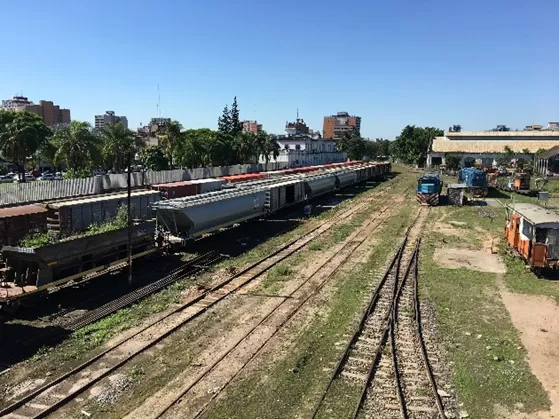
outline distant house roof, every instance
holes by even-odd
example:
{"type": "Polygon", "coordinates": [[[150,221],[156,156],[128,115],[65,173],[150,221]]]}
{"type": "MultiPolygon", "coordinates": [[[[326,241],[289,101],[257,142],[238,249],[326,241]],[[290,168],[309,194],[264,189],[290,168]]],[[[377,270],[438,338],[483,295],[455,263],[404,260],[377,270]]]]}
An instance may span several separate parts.
{"type": "Polygon", "coordinates": [[[535,153],[539,150],[544,149],[550,149],[559,145],[559,132],[555,131],[517,131],[509,132],[494,132],[472,133],[447,133],[445,136],[437,137],[433,140],[432,147],[432,152],[451,153],[504,153],[506,145],[514,152],[520,153],[526,150],[531,153],[535,153]]]}

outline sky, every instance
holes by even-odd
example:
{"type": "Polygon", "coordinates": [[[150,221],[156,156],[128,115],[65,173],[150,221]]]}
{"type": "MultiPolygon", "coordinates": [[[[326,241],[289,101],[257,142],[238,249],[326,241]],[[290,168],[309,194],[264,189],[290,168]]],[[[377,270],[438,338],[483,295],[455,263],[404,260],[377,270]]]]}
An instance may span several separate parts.
{"type": "Polygon", "coordinates": [[[501,124],[516,128],[559,120],[559,29],[559,1],[483,0],[458,1],[436,0],[275,1],[185,0],[60,0],[55,3],[33,0],[29,2],[3,1],[0,19],[3,34],[0,58],[0,100],[21,93],[33,101],[48,100],[71,110],[72,119],[94,122],[94,115],[109,110],[128,117],[130,129],[160,114],[180,121],[185,128],[217,128],[217,119],[236,94],[242,119],[257,119],[269,133],[283,133],[286,120],[295,120],[298,111],[312,129],[322,130],[323,117],[343,110],[362,117],[362,136],[394,139],[406,124],[444,128],[460,123],[464,130],[486,130],[501,124]]]}

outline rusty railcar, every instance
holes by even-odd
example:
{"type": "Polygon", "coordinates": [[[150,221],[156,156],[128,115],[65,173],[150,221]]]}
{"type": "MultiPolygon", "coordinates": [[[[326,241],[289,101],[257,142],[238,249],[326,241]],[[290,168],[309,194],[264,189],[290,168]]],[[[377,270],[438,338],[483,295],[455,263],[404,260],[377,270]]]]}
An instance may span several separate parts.
{"type": "Polygon", "coordinates": [[[537,205],[531,204],[518,203],[513,205],[507,206],[507,221],[505,229],[505,235],[508,245],[514,252],[525,260],[532,270],[538,273],[548,270],[559,270],[559,214],[548,210],[537,205]]]}

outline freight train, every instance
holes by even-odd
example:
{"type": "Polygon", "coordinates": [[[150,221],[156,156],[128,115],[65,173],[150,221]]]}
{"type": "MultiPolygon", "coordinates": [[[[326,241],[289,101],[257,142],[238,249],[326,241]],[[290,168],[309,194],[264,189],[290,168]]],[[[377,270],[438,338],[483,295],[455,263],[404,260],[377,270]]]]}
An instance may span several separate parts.
{"type": "Polygon", "coordinates": [[[460,169],[458,173],[458,182],[466,185],[468,193],[475,197],[483,197],[487,196],[488,192],[488,182],[487,175],[484,171],[474,168],[470,167],[460,169]]]}
{"type": "Polygon", "coordinates": [[[559,269],[559,215],[546,209],[534,204],[527,204],[517,203],[507,207],[507,220],[505,230],[505,236],[509,247],[517,255],[527,262],[531,269],[538,274],[548,271],[555,271],[559,269]]]}
{"type": "Polygon", "coordinates": [[[443,183],[438,174],[433,173],[429,173],[422,176],[418,179],[417,194],[417,200],[420,205],[433,206],[439,205],[440,195],[442,191],[443,183]]]}
{"type": "MultiPolygon", "coordinates": [[[[159,199],[161,191],[157,190],[137,195],[137,218],[146,218],[155,211],[155,221],[136,222],[132,230],[131,243],[133,259],[143,258],[157,253],[173,236],[186,241],[253,218],[261,218],[292,205],[303,204],[312,199],[370,179],[387,175],[391,169],[390,163],[362,163],[354,165],[343,165],[323,167],[306,172],[292,173],[230,183],[230,187],[204,193],[172,199],[159,199]]],[[[23,248],[14,243],[3,247],[0,263],[0,310],[15,310],[19,305],[55,288],[71,283],[91,279],[127,266],[128,229],[124,228],[101,234],[62,239],[57,243],[35,248],[23,248]]],[[[37,225],[46,222],[60,232],[65,232],[110,213],[115,207],[115,195],[109,195],[104,199],[100,196],[78,205],[79,200],[62,202],[45,209],[20,211],[19,227],[22,232],[26,226],[37,230],[37,225]],[[24,218],[36,210],[32,219],[24,218]],[[49,211],[57,210],[58,214],[49,215],[49,211]]],[[[17,212],[14,207],[7,215],[17,212]]]]}

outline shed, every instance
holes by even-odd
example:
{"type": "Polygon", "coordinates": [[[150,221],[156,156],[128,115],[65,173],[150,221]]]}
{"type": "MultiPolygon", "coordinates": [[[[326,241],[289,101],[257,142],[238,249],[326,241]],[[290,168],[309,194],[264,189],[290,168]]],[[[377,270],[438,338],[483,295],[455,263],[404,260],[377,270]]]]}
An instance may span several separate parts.
{"type": "Polygon", "coordinates": [[[534,170],[538,173],[545,176],[547,175],[548,170],[554,172],[559,171],[559,146],[555,146],[550,149],[536,156],[534,170]]]}
{"type": "Polygon", "coordinates": [[[453,184],[447,184],[447,191],[448,201],[449,205],[458,206],[462,206],[464,201],[464,195],[467,185],[462,183],[457,183],[453,184]]]}

